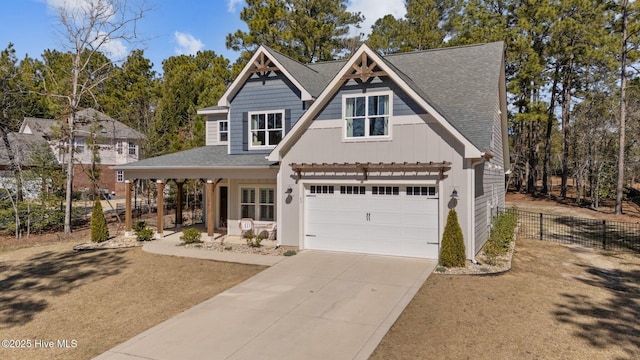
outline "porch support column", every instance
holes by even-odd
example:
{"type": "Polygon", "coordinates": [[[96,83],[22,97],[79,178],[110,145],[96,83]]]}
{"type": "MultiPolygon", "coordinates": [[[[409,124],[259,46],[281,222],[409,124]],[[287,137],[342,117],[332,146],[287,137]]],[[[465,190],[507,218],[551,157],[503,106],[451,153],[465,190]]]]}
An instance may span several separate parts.
{"type": "Polygon", "coordinates": [[[176,227],[178,230],[182,228],[182,224],[183,218],[182,214],[183,206],[183,190],[184,180],[180,181],[176,179],[177,191],[177,197],[176,218],[176,227]]]}
{"type": "Polygon", "coordinates": [[[165,185],[162,179],[156,180],[157,186],[157,225],[156,238],[158,239],[163,237],[163,233],[164,225],[163,221],[164,217],[164,189],[165,185]]]}
{"type": "Polygon", "coordinates": [[[213,240],[214,232],[215,221],[214,212],[214,193],[215,185],[213,180],[209,179],[206,183],[206,199],[207,205],[206,203],[207,221],[207,234],[211,240],[213,240]]]}
{"type": "Polygon", "coordinates": [[[126,179],[125,182],[125,236],[133,236],[132,229],[132,208],[131,199],[132,185],[131,180],[126,179]]]}

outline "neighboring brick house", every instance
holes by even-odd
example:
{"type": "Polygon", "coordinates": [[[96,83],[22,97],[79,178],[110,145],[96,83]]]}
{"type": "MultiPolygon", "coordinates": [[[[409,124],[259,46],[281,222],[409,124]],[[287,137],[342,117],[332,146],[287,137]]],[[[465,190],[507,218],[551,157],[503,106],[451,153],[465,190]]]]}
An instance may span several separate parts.
{"type": "MultiPolygon", "coordinates": [[[[99,149],[100,162],[98,166],[101,170],[99,182],[99,188],[109,192],[122,193],[124,189],[124,181],[123,172],[111,169],[111,166],[124,164],[140,160],[140,144],[144,137],[141,133],[110,117],[105,114],[89,107],[77,113],[77,128],[75,132],[75,145],[74,190],[81,191],[92,187],[88,174],[92,161],[92,153],[87,144],[89,139],[95,136],[99,149]]],[[[68,158],[66,142],[55,139],[56,130],[65,122],[51,119],[42,119],[29,117],[24,119],[20,129],[20,133],[37,135],[41,136],[47,141],[56,158],[60,164],[66,164],[68,158]]]]}

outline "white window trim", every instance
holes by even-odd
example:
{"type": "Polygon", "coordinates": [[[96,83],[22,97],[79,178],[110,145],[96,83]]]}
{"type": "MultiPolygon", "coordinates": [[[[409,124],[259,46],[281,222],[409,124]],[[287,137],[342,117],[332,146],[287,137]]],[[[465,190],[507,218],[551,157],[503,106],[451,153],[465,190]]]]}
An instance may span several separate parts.
{"type": "MultiPolygon", "coordinates": [[[[342,101],[341,118],[343,131],[342,132],[342,138],[343,142],[381,141],[387,141],[392,139],[392,132],[393,106],[394,98],[393,93],[390,89],[386,91],[374,91],[363,93],[358,93],[344,94],[342,97],[342,101]],[[348,137],[347,134],[346,118],[345,114],[346,108],[346,102],[348,98],[365,97],[366,99],[370,96],[383,96],[388,94],[389,98],[389,109],[388,134],[383,136],[369,136],[367,130],[369,126],[365,126],[365,136],[359,137],[348,137]]],[[[368,100],[365,101],[365,114],[367,113],[366,109],[368,108],[368,100]]],[[[365,119],[370,116],[365,115],[365,119]]]]}
{"type": "Polygon", "coordinates": [[[124,171],[120,170],[117,170],[116,173],[116,182],[120,183],[124,182],[124,171]]]}
{"type": "Polygon", "coordinates": [[[255,207],[255,215],[254,222],[260,222],[264,223],[275,222],[277,219],[277,190],[275,184],[250,184],[246,185],[238,185],[238,219],[242,218],[242,205],[247,203],[242,203],[242,189],[255,189],[255,203],[253,204],[255,207]],[[274,220],[260,220],[260,189],[269,189],[274,191],[274,201],[273,205],[274,209],[274,220]]]}
{"type": "MultiPolygon", "coordinates": [[[[271,149],[275,148],[278,144],[273,144],[257,146],[253,145],[252,137],[251,120],[251,116],[256,114],[260,114],[281,113],[282,115],[282,137],[281,142],[285,137],[286,133],[285,128],[286,128],[285,121],[285,109],[281,109],[277,110],[273,110],[255,111],[248,112],[247,118],[248,140],[248,149],[271,149]]],[[[268,130],[265,139],[266,141],[268,138],[268,130]]]]}
{"type": "Polygon", "coordinates": [[[121,141],[117,141],[116,146],[116,153],[119,155],[123,155],[124,153],[124,143],[121,141]]]}
{"type": "Polygon", "coordinates": [[[227,120],[219,120],[217,124],[218,142],[221,143],[227,143],[229,140],[229,121],[227,120]],[[221,123],[226,123],[227,129],[226,131],[221,131],[220,129],[221,123]],[[226,133],[227,135],[227,140],[223,140],[221,139],[221,135],[222,133],[226,133]]]}

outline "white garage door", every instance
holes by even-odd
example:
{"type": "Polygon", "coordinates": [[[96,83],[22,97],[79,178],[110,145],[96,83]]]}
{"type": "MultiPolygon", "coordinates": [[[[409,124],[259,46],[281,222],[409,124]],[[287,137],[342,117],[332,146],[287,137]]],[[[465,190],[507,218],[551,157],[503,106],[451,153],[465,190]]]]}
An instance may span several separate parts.
{"type": "Polygon", "coordinates": [[[327,185],[306,185],[305,192],[305,248],[311,249],[429,258],[438,258],[439,248],[438,223],[438,196],[436,186],[412,185],[327,185]]]}

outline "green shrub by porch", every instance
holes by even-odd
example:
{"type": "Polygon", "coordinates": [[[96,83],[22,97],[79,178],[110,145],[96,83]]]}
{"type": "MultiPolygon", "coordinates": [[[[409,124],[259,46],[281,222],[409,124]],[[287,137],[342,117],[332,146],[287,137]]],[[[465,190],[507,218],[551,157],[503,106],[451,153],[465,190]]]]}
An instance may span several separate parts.
{"type": "Polygon", "coordinates": [[[97,197],[94,202],[91,219],[91,242],[103,242],[109,239],[109,233],[107,223],[100,201],[97,197]]]}
{"type": "Polygon", "coordinates": [[[440,265],[447,267],[461,267],[465,266],[465,259],[466,261],[464,240],[462,232],[455,209],[451,209],[448,215],[446,225],[443,234],[440,256],[440,265]]]}
{"type": "Polygon", "coordinates": [[[198,229],[194,228],[189,228],[184,230],[183,231],[183,235],[179,238],[186,244],[197,243],[201,243],[201,237],[202,233],[198,229]]]}

